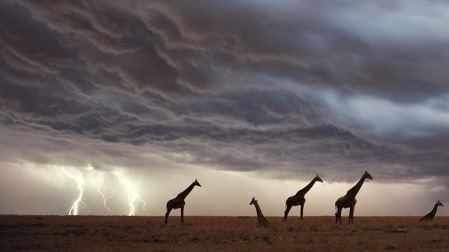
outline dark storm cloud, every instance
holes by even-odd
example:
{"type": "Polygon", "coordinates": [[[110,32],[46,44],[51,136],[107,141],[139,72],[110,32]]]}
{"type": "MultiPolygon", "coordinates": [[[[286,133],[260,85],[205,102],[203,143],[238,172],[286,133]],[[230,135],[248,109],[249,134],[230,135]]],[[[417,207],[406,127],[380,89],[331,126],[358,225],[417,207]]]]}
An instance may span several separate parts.
{"type": "MultiPolygon", "coordinates": [[[[434,120],[439,115],[445,118],[448,105],[441,96],[449,92],[448,79],[449,56],[445,49],[449,48],[449,37],[440,33],[446,29],[444,16],[432,20],[432,16],[448,6],[443,2],[427,2],[423,11],[418,12],[424,3],[400,1],[394,4],[341,1],[330,4],[322,1],[151,1],[44,1],[6,2],[0,4],[0,41],[2,45],[0,57],[0,121],[5,130],[15,129],[52,137],[44,151],[16,158],[44,162],[63,162],[64,158],[55,160],[52,153],[59,152],[74,158],[64,162],[77,163],[84,158],[103,167],[119,162],[132,166],[144,167],[145,160],[130,150],[148,151],[180,163],[204,164],[224,169],[259,170],[282,174],[323,171],[332,179],[342,179],[347,174],[368,168],[380,178],[419,178],[424,176],[447,175],[445,164],[449,159],[445,151],[448,146],[439,136],[444,135],[449,126],[445,120],[434,120]],[[417,124],[401,137],[394,131],[400,131],[406,122],[417,124]],[[375,108],[387,110],[394,108],[395,118],[384,121],[385,115],[375,108]],[[410,116],[402,117],[410,104],[417,107],[410,116]],[[94,155],[88,151],[91,142],[100,144],[94,155]],[[374,14],[383,15],[384,19],[366,20],[374,14]],[[373,97],[364,103],[360,106],[358,97],[373,97]],[[179,158],[172,153],[188,153],[188,157],[179,158]],[[424,148],[429,142],[437,144],[431,149],[424,148]],[[59,146],[55,139],[69,142],[59,146]],[[431,123],[417,123],[425,119],[431,123]]],[[[5,152],[32,153],[25,143],[10,143],[14,148],[5,152]]]]}
{"type": "MultiPolygon", "coordinates": [[[[412,12],[422,7],[419,2],[390,4],[354,3],[349,9],[347,4],[333,4],[309,1],[280,1],[274,4],[263,1],[212,3],[208,1],[201,1],[193,5],[186,1],[166,2],[154,5],[175,23],[179,30],[174,37],[173,32],[160,32],[168,48],[176,49],[176,55],[166,54],[171,55],[174,62],[179,61],[179,50],[196,50],[202,62],[208,63],[207,59],[212,56],[216,65],[224,64],[225,68],[236,71],[242,70],[274,74],[283,78],[289,77],[304,84],[329,86],[351,92],[358,91],[392,97],[396,99],[405,100],[437,94],[446,90],[448,75],[444,70],[448,65],[448,55],[440,50],[447,47],[449,39],[441,32],[447,32],[445,18],[435,19],[431,29],[425,26],[439,8],[443,9],[449,7],[444,3],[424,5],[425,10],[418,13],[412,12]],[[368,17],[375,14],[387,16],[385,21],[364,19],[364,13],[368,17]],[[415,14],[423,20],[423,24],[416,25],[415,14]]],[[[144,20],[149,18],[142,14],[144,20]]]]}

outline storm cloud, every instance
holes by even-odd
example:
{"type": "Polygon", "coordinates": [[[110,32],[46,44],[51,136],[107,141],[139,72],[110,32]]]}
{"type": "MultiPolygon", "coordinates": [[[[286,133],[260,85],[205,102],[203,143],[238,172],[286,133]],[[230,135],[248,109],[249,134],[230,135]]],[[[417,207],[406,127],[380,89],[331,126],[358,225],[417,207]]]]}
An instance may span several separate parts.
{"type": "Polygon", "coordinates": [[[147,162],[158,162],[153,156],[162,157],[179,165],[197,164],[216,169],[265,172],[275,177],[298,177],[318,171],[333,181],[347,180],[348,175],[368,169],[382,181],[439,177],[445,187],[449,171],[446,167],[449,160],[447,134],[449,130],[449,50],[448,5],[445,1],[381,1],[377,2],[337,1],[330,3],[326,1],[168,1],[160,1],[3,1],[0,5],[0,116],[3,160],[69,164],[97,163],[99,168],[119,163],[125,166],[145,168],[147,162]],[[22,140],[19,132],[26,132],[27,137],[22,140]]]}

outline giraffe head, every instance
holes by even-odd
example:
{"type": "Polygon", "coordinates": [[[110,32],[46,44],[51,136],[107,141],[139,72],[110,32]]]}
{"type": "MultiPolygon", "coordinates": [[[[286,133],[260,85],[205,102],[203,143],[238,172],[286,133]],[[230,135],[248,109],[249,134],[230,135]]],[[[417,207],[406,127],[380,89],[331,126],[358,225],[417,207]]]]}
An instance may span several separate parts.
{"type": "Polygon", "coordinates": [[[315,181],[322,182],[324,181],[319,177],[318,173],[315,178],[315,181]]]}
{"type": "Polygon", "coordinates": [[[195,181],[192,183],[196,186],[202,187],[201,186],[201,185],[197,180],[196,178],[195,181]]]}
{"type": "Polygon", "coordinates": [[[445,206],[438,200],[436,204],[436,205],[441,206],[445,206]]]}
{"type": "Polygon", "coordinates": [[[257,203],[257,199],[256,201],[255,197],[252,197],[252,199],[250,203],[248,204],[251,205],[252,205],[257,203]]]}
{"type": "Polygon", "coordinates": [[[365,179],[371,179],[372,181],[373,178],[366,170],[363,176],[365,179]]]}

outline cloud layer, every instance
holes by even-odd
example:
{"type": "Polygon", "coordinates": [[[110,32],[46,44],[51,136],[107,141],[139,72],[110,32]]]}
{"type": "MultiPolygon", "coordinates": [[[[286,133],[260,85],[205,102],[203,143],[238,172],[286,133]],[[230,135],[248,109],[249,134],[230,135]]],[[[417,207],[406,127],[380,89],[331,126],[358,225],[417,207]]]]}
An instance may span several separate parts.
{"type": "Polygon", "coordinates": [[[0,121],[3,141],[1,146],[4,160],[75,164],[92,163],[105,168],[118,162],[128,167],[145,167],[146,163],[164,159],[179,165],[194,164],[229,170],[266,172],[275,177],[298,176],[318,171],[331,180],[345,180],[363,170],[369,170],[382,180],[417,179],[437,176],[444,182],[449,174],[446,165],[449,160],[447,138],[449,126],[449,71],[448,3],[441,1],[408,1],[359,3],[355,1],[259,1],[78,1],[5,1],[0,4],[0,121]],[[26,132],[27,137],[21,140],[19,132],[26,132]]]}

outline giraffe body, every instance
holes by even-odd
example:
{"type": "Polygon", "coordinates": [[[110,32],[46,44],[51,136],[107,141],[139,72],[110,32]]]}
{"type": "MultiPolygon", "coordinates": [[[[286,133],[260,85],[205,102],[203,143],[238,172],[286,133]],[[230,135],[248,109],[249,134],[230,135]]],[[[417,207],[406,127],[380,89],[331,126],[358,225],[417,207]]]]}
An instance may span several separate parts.
{"type": "Polygon", "coordinates": [[[261,210],[257,200],[253,197],[249,205],[254,205],[256,210],[258,221],[258,226],[267,227],[269,227],[269,223],[267,219],[264,216],[261,210]]]}
{"type": "Polygon", "coordinates": [[[289,206],[289,205],[292,206],[296,206],[305,204],[306,200],[304,197],[304,195],[302,195],[299,197],[295,195],[296,196],[293,196],[289,197],[286,201],[286,205],[289,206]]]}
{"type": "Polygon", "coordinates": [[[420,219],[420,221],[433,221],[434,218],[436,214],[438,206],[445,206],[438,200],[433,209],[427,214],[420,219]]]}
{"type": "Polygon", "coordinates": [[[176,209],[183,208],[185,205],[185,200],[181,199],[173,198],[175,199],[172,199],[168,201],[166,207],[167,205],[167,209],[176,209]]]}
{"type": "Polygon", "coordinates": [[[181,221],[183,224],[184,220],[184,215],[185,199],[195,186],[197,186],[202,187],[196,179],[189,187],[182,192],[178,194],[175,198],[168,201],[166,205],[167,211],[165,215],[165,223],[166,225],[168,221],[168,217],[170,213],[173,209],[181,209],[181,221]]]}
{"type": "Polygon", "coordinates": [[[358,193],[366,178],[367,179],[373,179],[371,175],[366,171],[365,172],[362,177],[356,185],[349,190],[347,192],[345,196],[338,198],[336,202],[335,201],[336,214],[335,212],[336,219],[336,223],[338,223],[342,224],[341,217],[341,212],[343,208],[350,208],[349,217],[349,224],[353,224],[353,219],[355,207],[356,203],[357,203],[356,196],[358,193]]]}
{"type": "Polygon", "coordinates": [[[294,196],[289,197],[286,201],[286,209],[284,213],[284,220],[286,220],[288,215],[290,211],[293,206],[301,206],[300,214],[301,216],[301,220],[303,220],[303,211],[305,203],[306,202],[305,195],[313,186],[315,182],[323,182],[323,180],[317,175],[309,184],[302,189],[297,192],[294,196]]]}
{"type": "Polygon", "coordinates": [[[355,198],[348,195],[345,195],[345,196],[338,198],[335,204],[337,205],[335,206],[341,206],[343,208],[349,208],[356,205],[357,201],[355,198]]]}

